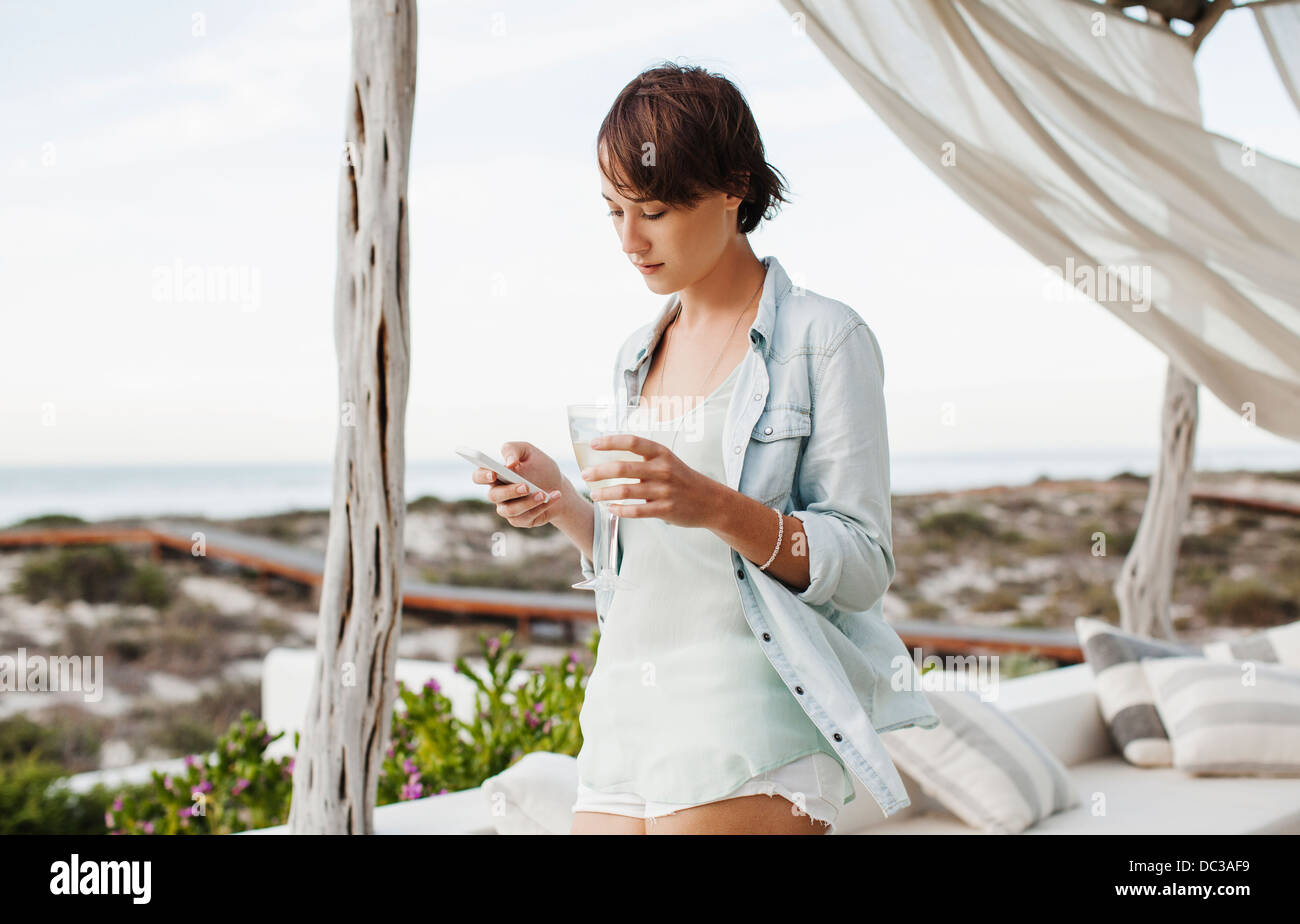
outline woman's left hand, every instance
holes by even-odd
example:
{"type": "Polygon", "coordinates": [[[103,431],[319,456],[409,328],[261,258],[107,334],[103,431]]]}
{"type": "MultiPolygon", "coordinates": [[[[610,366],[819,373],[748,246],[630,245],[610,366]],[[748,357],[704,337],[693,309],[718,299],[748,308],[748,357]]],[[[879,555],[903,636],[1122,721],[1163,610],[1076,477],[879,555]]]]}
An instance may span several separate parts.
{"type": "Polygon", "coordinates": [[[620,518],[657,517],[671,524],[686,527],[702,527],[710,524],[720,483],[692,468],[661,443],[632,434],[612,434],[592,439],[591,448],[602,450],[627,450],[642,456],[644,461],[622,461],[602,462],[583,470],[581,475],[588,483],[613,478],[638,478],[640,483],[623,484],[591,489],[592,501],[617,501],[639,498],[647,499],[643,504],[610,504],[620,518]]]}

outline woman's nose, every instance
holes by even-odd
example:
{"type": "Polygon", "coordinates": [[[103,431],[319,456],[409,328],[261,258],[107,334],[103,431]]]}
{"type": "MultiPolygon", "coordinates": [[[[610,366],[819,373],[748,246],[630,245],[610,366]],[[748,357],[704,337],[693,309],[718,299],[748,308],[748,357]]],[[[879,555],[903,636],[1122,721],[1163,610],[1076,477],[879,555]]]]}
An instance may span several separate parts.
{"type": "Polygon", "coordinates": [[[634,254],[648,250],[648,240],[636,228],[635,222],[625,221],[621,232],[622,248],[626,254],[634,254]]]}

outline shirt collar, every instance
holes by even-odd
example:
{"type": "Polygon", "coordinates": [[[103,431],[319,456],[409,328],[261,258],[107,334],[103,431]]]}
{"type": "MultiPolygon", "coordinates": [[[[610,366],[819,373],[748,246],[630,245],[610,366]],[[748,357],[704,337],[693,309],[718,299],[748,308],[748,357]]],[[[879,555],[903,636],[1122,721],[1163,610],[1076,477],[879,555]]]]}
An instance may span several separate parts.
{"type": "MultiPolygon", "coordinates": [[[[765,256],[760,260],[767,268],[757,313],[749,329],[751,341],[760,344],[760,349],[766,354],[767,345],[775,322],[778,302],[782,300],[791,287],[790,279],[775,256],[765,256]]],[[[680,309],[679,293],[673,293],[658,317],[624,367],[624,371],[634,371],[651,355],[661,336],[680,309]]]]}

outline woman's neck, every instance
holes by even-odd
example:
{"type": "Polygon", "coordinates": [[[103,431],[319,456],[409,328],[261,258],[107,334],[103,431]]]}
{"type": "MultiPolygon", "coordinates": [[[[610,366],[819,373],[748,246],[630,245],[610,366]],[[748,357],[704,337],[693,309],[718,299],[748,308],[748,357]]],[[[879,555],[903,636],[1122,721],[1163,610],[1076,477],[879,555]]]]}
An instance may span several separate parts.
{"type": "Polygon", "coordinates": [[[678,293],[682,311],[675,324],[687,332],[710,330],[721,324],[731,325],[742,310],[752,311],[757,303],[756,290],[760,291],[768,269],[754,254],[745,235],[738,235],[739,241],[725,253],[708,273],[678,293]]]}

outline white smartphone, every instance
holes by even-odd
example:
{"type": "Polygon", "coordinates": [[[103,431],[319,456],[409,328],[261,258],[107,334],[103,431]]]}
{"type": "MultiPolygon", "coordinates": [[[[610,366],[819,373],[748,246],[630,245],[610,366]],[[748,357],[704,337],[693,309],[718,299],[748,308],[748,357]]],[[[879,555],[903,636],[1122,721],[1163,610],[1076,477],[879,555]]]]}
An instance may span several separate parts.
{"type": "Polygon", "coordinates": [[[504,463],[489,456],[478,450],[464,446],[457,446],[455,452],[460,456],[475,465],[491,470],[506,482],[526,484],[530,489],[530,493],[535,493],[550,494],[522,476],[507,468],[504,463]]]}

